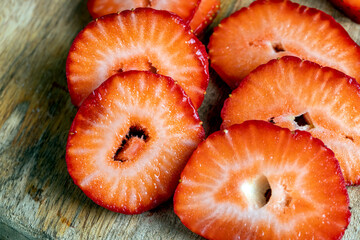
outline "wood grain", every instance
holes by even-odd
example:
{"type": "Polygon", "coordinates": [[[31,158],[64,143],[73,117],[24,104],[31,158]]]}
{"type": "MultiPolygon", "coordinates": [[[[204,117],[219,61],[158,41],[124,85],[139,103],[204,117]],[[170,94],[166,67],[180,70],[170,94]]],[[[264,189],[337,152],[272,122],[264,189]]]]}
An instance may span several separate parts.
{"type": "MultiPolygon", "coordinates": [[[[68,129],[77,110],[71,104],[67,88],[65,72],[65,64],[68,50],[74,37],[91,19],[87,11],[85,0],[2,0],[0,11],[0,177],[0,239],[156,239],[202,239],[184,227],[173,212],[171,200],[154,210],[135,216],[130,216],[114,213],[99,207],[90,200],[75,186],[67,173],[65,159],[65,148],[68,129]]],[[[208,134],[219,129],[221,120],[219,115],[223,102],[231,91],[212,70],[210,83],[204,104],[200,109],[200,114],[208,134]]],[[[335,17],[349,32],[353,39],[360,43],[360,26],[352,22],[335,9],[325,0],[300,0],[296,2],[321,9],[335,17]]],[[[351,224],[346,232],[345,239],[360,239],[360,187],[348,187],[352,210],[351,224]]],[[[248,6],[251,1],[241,0],[223,0],[221,4],[222,10],[203,39],[206,44],[212,27],[216,26],[221,19],[244,6],[248,6]]]]}

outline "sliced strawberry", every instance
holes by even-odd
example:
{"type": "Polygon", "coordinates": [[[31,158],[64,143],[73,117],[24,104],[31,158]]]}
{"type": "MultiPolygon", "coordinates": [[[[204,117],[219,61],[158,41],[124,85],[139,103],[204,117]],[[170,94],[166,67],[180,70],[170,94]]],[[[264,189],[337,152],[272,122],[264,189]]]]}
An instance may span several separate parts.
{"type": "Polygon", "coordinates": [[[278,127],[262,121],[249,121],[239,125],[234,125],[226,130],[213,133],[206,141],[202,142],[194,152],[181,175],[181,181],[176,190],[174,198],[174,210],[184,224],[192,231],[209,239],[340,239],[349,223],[350,218],[349,201],[343,177],[338,163],[332,151],[326,147],[320,140],[312,137],[309,133],[301,131],[290,132],[290,130],[278,127]]]}
{"type": "Polygon", "coordinates": [[[95,19],[96,18],[109,14],[141,7],[147,7],[160,10],[166,10],[174,13],[184,19],[186,23],[190,22],[199,6],[201,0],[146,0],[88,0],[87,4],[90,15],[95,19]]]}
{"type": "Polygon", "coordinates": [[[88,97],[80,107],[71,127],[67,143],[66,158],[68,170],[75,183],[96,203],[110,210],[127,214],[136,214],[153,208],[171,197],[177,185],[180,174],[190,155],[204,137],[204,132],[197,113],[182,88],[169,78],[148,72],[128,71],[113,76],[105,82],[88,97]]]}
{"type": "Polygon", "coordinates": [[[202,103],[209,79],[207,54],[204,46],[191,32],[190,28],[177,16],[166,11],[161,11],[148,8],[142,8],[131,11],[124,11],[118,14],[108,15],[90,23],[78,34],[71,47],[67,61],[67,70],[68,86],[73,104],[79,106],[86,97],[105,80],[116,73],[131,70],[147,70],[171,77],[181,85],[197,109],[202,103]]]}
{"type": "Polygon", "coordinates": [[[355,22],[358,23],[360,23],[360,1],[358,0],[329,0],[334,6],[338,8],[343,12],[351,19],[355,22]]]}
{"type": "Polygon", "coordinates": [[[216,16],[218,11],[220,8],[220,0],[201,0],[199,7],[190,23],[190,26],[196,35],[200,35],[204,30],[205,28],[211,24],[213,20],[216,16]]]}
{"type": "Polygon", "coordinates": [[[211,61],[211,65],[228,85],[234,89],[245,76],[258,66],[274,59],[287,55],[292,55],[315,62],[321,65],[335,68],[353,77],[360,79],[360,48],[350,37],[343,27],[335,21],[332,17],[321,11],[296,4],[286,0],[260,0],[252,3],[249,8],[244,8],[235,13],[228,18],[224,19],[214,31],[209,44],[209,53],[211,61]]]}
{"type": "Polygon", "coordinates": [[[265,120],[293,130],[297,129],[309,131],[315,137],[320,139],[334,151],[336,157],[339,161],[347,184],[360,184],[360,86],[355,80],[340,72],[308,61],[303,61],[295,57],[284,57],[279,60],[272,60],[267,64],[259,67],[245,78],[240,85],[225,102],[221,115],[223,120],[222,128],[226,128],[233,124],[253,119],[265,120]]]}

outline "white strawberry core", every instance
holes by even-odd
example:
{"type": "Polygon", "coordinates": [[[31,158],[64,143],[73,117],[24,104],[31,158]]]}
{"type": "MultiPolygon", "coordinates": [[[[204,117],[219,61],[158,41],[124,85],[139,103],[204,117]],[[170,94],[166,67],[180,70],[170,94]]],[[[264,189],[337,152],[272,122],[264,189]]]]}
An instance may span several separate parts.
{"type": "Polygon", "coordinates": [[[308,131],[314,128],[316,128],[315,127],[308,112],[306,112],[296,116],[292,115],[284,115],[270,118],[269,121],[270,122],[275,124],[288,123],[295,129],[297,130],[308,131]]]}
{"type": "Polygon", "coordinates": [[[257,178],[246,181],[240,186],[241,190],[245,196],[247,201],[249,205],[249,207],[256,209],[260,208],[266,205],[271,195],[271,188],[267,178],[263,175],[262,175],[258,177],[257,178]]]}

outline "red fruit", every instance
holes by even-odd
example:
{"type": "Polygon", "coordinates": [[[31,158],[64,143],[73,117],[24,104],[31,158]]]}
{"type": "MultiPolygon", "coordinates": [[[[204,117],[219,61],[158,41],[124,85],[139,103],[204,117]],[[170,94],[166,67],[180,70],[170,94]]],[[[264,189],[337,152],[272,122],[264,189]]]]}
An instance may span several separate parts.
{"type": "Polygon", "coordinates": [[[68,86],[73,104],[79,106],[86,97],[103,82],[111,76],[119,72],[131,70],[142,70],[154,72],[171,77],[183,88],[194,104],[195,108],[199,107],[202,103],[209,79],[207,54],[204,46],[191,32],[190,28],[177,16],[166,11],[161,11],[148,8],[143,8],[105,16],[89,24],[78,34],[71,47],[67,61],[67,70],[68,86]]]}
{"type": "Polygon", "coordinates": [[[204,30],[206,27],[210,25],[215,17],[216,17],[217,13],[220,8],[220,0],[201,0],[199,7],[190,23],[190,26],[196,35],[200,35],[204,30]]]}
{"type": "Polygon", "coordinates": [[[191,154],[204,137],[204,132],[197,113],[182,88],[167,77],[147,72],[130,71],[112,76],[90,95],[81,106],[72,124],[69,134],[66,152],[66,159],[68,170],[75,183],[96,203],[110,210],[127,214],[137,214],[153,208],[171,197],[177,185],[180,174],[191,154]]]}
{"type": "Polygon", "coordinates": [[[259,67],[245,78],[237,89],[232,92],[231,97],[226,100],[221,114],[223,121],[222,127],[226,128],[234,124],[253,119],[265,120],[280,126],[293,130],[297,129],[309,131],[313,136],[322,140],[334,153],[339,162],[347,184],[360,184],[360,178],[360,85],[352,78],[336,70],[307,61],[303,61],[295,57],[284,57],[279,60],[272,60],[267,64],[259,67]]]}
{"type": "Polygon", "coordinates": [[[247,8],[243,8],[221,22],[211,37],[209,45],[209,53],[211,61],[211,65],[228,85],[234,89],[245,76],[258,66],[274,59],[287,55],[292,55],[315,62],[321,65],[331,67],[341,71],[353,77],[360,79],[360,48],[350,37],[343,27],[335,21],[332,17],[321,11],[284,0],[259,0],[254,2],[247,8]]]}
{"type": "Polygon", "coordinates": [[[233,125],[229,129],[213,133],[206,141],[202,142],[194,152],[181,175],[181,181],[176,190],[174,198],[174,210],[184,224],[192,231],[209,239],[340,239],[343,235],[350,220],[349,201],[343,178],[338,163],[332,151],[324,146],[320,140],[312,137],[309,133],[301,131],[290,132],[290,130],[278,127],[262,121],[249,121],[239,125],[233,125]]]}
{"type": "Polygon", "coordinates": [[[334,6],[338,8],[343,12],[351,19],[355,22],[358,23],[360,23],[360,1],[358,0],[329,0],[334,6]]]}
{"type": "Polygon", "coordinates": [[[166,10],[174,13],[178,15],[185,20],[188,24],[193,17],[200,3],[200,0],[145,0],[88,0],[87,4],[90,15],[95,19],[96,18],[109,14],[141,7],[147,7],[160,10],[166,10]]]}

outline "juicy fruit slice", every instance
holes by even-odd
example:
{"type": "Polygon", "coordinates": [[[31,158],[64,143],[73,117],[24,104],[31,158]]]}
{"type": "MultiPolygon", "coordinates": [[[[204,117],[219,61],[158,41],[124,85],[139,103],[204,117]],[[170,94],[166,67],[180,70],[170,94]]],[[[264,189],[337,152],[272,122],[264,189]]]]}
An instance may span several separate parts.
{"type": "Polygon", "coordinates": [[[161,11],[148,8],[142,8],[131,11],[124,11],[118,14],[108,15],[90,23],[78,34],[71,47],[67,61],[67,75],[69,92],[74,105],[79,106],[86,97],[103,82],[111,76],[119,72],[124,72],[130,70],[139,70],[150,71],[171,77],[181,85],[197,109],[202,103],[209,79],[207,54],[204,46],[191,32],[190,28],[177,16],[166,11],[161,11]]]}
{"type": "Polygon", "coordinates": [[[360,1],[356,0],[328,0],[331,2],[338,8],[342,11],[351,19],[355,22],[358,23],[360,23],[360,1]]]}
{"type": "Polygon", "coordinates": [[[232,92],[231,97],[226,100],[221,115],[223,122],[222,128],[226,128],[233,124],[240,123],[247,120],[256,119],[268,121],[291,130],[299,129],[309,131],[313,136],[322,140],[327,146],[333,150],[339,162],[347,184],[360,184],[360,85],[352,78],[336,70],[329,68],[307,61],[303,61],[295,57],[284,57],[279,60],[272,60],[268,64],[260,66],[245,78],[237,89],[232,92]]]}
{"type": "Polygon", "coordinates": [[[181,220],[191,231],[210,239],[340,239],[344,232],[350,220],[349,201],[343,178],[337,161],[332,151],[325,147],[323,143],[306,132],[300,131],[291,132],[287,129],[281,128],[262,121],[249,121],[239,125],[234,125],[224,131],[220,131],[213,134],[200,144],[193,154],[181,175],[181,181],[176,190],[174,198],[174,210],[181,220]]]}
{"type": "Polygon", "coordinates": [[[201,0],[199,7],[190,23],[190,26],[196,35],[200,35],[204,30],[205,28],[211,24],[213,20],[216,16],[218,11],[220,8],[220,0],[201,0]]]}
{"type": "Polygon", "coordinates": [[[176,13],[188,23],[193,17],[200,4],[200,0],[145,0],[88,0],[87,4],[90,15],[95,19],[96,18],[109,14],[141,7],[147,7],[160,10],[165,10],[176,13]]]}
{"type": "Polygon", "coordinates": [[[355,78],[360,79],[360,48],[350,37],[346,31],[332,17],[321,11],[284,0],[260,0],[254,2],[247,8],[242,9],[222,21],[211,37],[209,45],[209,53],[211,61],[211,65],[227,84],[234,89],[245,76],[258,66],[274,59],[287,55],[291,55],[315,62],[321,65],[331,67],[341,71],[355,78]]]}
{"type": "Polygon", "coordinates": [[[88,97],[80,107],[71,127],[67,143],[66,158],[68,170],[75,183],[96,203],[113,211],[129,214],[137,214],[153,208],[171,197],[175,189],[182,170],[191,154],[205,135],[197,113],[189,99],[179,85],[169,78],[148,72],[129,71],[115,75],[105,82],[88,97]]]}

